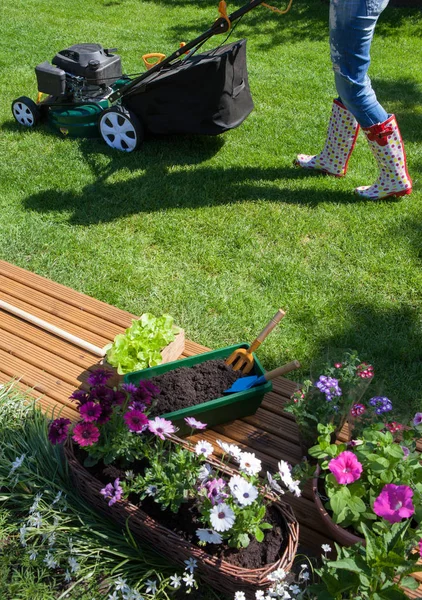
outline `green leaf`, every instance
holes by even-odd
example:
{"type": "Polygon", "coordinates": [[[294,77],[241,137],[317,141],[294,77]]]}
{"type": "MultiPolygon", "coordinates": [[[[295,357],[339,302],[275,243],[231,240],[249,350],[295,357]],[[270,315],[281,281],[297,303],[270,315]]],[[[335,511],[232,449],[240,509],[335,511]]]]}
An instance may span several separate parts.
{"type": "Polygon", "coordinates": [[[406,576],[401,580],[400,585],[407,588],[411,590],[415,590],[418,589],[419,585],[418,581],[412,577],[410,576],[406,576]]]}
{"type": "Polygon", "coordinates": [[[259,528],[261,527],[257,526],[254,531],[255,538],[256,538],[258,542],[262,542],[264,539],[264,532],[259,528]]]}

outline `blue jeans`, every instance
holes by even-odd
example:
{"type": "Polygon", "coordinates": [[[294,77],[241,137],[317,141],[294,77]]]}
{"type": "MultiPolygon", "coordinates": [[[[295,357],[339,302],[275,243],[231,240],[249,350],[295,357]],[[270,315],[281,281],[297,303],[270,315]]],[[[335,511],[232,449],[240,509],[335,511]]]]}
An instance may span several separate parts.
{"type": "Polygon", "coordinates": [[[375,27],[379,16],[387,5],[389,0],[330,0],[330,49],[335,78],[336,88],[342,102],[353,115],[361,126],[366,128],[378,123],[384,122],[388,117],[387,113],[378,101],[367,73],[370,62],[370,49],[375,27]]]}

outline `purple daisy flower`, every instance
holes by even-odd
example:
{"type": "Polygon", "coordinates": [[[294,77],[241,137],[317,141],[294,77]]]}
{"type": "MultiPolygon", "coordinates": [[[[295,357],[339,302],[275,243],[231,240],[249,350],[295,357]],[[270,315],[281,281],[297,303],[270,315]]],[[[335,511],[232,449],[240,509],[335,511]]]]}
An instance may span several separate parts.
{"type": "Polygon", "coordinates": [[[64,442],[67,438],[69,427],[71,423],[70,419],[64,418],[58,418],[51,422],[48,429],[48,438],[50,442],[54,445],[64,442]]]}
{"type": "Polygon", "coordinates": [[[84,404],[90,400],[90,395],[89,393],[84,391],[84,390],[77,389],[71,394],[70,399],[75,400],[81,405],[84,404]]]}
{"type": "Polygon", "coordinates": [[[111,506],[121,499],[123,494],[123,490],[120,485],[120,481],[118,477],[114,482],[114,484],[109,483],[99,492],[104,496],[105,500],[109,500],[108,505],[111,506]]]}
{"type": "Polygon", "coordinates": [[[90,401],[80,406],[79,411],[83,421],[87,423],[89,422],[93,422],[97,421],[100,416],[102,412],[102,406],[91,401],[90,401]]]}
{"type": "Polygon", "coordinates": [[[148,418],[145,414],[138,410],[131,410],[124,415],[123,418],[129,430],[135,432],[141,432],[145,430],[148,426],[148,418]]]}
{"type": "Polygon", "coordinates": [[[92,445],[97,442],[100,436],[100,431],[96,426],[91,423],[79,423],[74,427],[73,434],[73,440],[78,444],[83,447],[92,445]]]}
{"type": "Polygon", "coordinates": [[[102,406],[107,405],[112,405],[114,401],[114,397],[115,395],[114,390],[107,387],[103,385],[98,385],[92,389],[90,394],[92,400],[98,400],[102,406]]]}
{"type": "Polygon", "coordinates": [[[114,396],[112,402],[115,405],[122,405],[126,400],[126,395],[123,391],[119,390],[115,390],[114,392],[114,396]]]}
{"type": "Polygon", "coordinates": [[[138,388],[137,387],[137,386],[132,383],[125,383],[121,385],[121,389],[131,395],[135,394],[138,388]]]}
{"type": "Polygon", "coordinates": [[[101,405],[102,410],[101,414],[97,420],[97,425],[101,425],[109,421],[111,417],[113,410],[111,406],[105,405],[101,405]]]}
{"type": "Polygon", "coordinates": [[[150,420],[148,424],[148,428],[150,432],[156,435],[161,439],[164,440],[166,435],[173,434],[175,430],[174,426],[171,421],[165,419],[163,418],[157,417],[153,420],[150,420]]]}
{"type": "Polygon", "coordinates": [[[147,406],[146,404],[140,401],[133,401],[128,405],[129,410],[137,410],[143,412],[144,412],[147,406]]]}
{"type": "Polygon", "coordinates": [[[184,419],[188,426],[194,429],[202,430],[207,428],[207,424],[205,424],[197,420],[193,417],[186,417],[184,419]]]}
{"type": "Polygon", "coordinates": [[[104,368],[99,368],[91,373],[87,379],[88,383],[92,386],[103,385],[113,376],[113,372],[108,369],[104,368]]]}

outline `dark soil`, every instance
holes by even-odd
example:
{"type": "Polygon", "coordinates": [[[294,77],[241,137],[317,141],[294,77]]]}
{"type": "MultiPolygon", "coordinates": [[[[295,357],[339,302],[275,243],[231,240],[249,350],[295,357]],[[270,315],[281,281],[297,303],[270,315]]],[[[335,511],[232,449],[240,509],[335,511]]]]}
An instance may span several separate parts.
{"type": "Polygon", "coordinates": [[[160,393],[157,397],[150,413],[151,417],[157,416],[206,402],[224,396],[224,390],[228,389],[238,378],[243,376],[241,371],[235,371],[222,360],[211,360],[189,367],[183,367],[169,371],[149,380],[160,389],[160,393]]]}
{"type": "MultiPolygon", "coordinates": [[[[255,569],[276,561],[284,550],[284,540],[286,539],[285,522],[279,511],[276,507],[269,505],[264,520],[272,525],[272,529],[265,531],[264,541],[260,543],[252,536],[248,547],[239,549],[230,548],[227,544],[208,544],[203,548],[205,552],[242,568],[255,569]]],[[[197,542],[196,530],[204,526],[199,520],[199,514],[190,502],[183,504],[176,515],[168,509],[163,511],[158,504],[148,497],[141,501],[134,494],[128,499],[132,504],[137,505],[147,514],[162,525],[175,532],[182,538],[193,544],[197,542]]],[[[105,484],[118,477],[122,479],[126,476],[123,471],[111,465],[105,466],[100,463],[87,469],[92,475],[105,484]]],[[[80,448],[75,446],[75,453],[82,465],[85,453],[80,448]]],[[[145,466],[142,462],[132,465],[134,473],[141,472],[145,466]]]]}

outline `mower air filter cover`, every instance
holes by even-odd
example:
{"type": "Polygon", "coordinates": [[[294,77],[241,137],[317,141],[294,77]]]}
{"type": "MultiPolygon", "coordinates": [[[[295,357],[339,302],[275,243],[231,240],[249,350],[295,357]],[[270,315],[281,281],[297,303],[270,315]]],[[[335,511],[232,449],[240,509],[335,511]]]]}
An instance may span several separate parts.
{"type": "Polygon", "coordinates": [[[60,96],[65,94],[66,86],[66,75],[63,70],[52,65],[47,61],[43,62],[35,67],[35,71],[37,79],[38,91],[54,96],[60,96]]]}
{"type": "Polygon", "coordinates": [[[84,43],[74,45],[56,54],[52,61],[53,64],[62,69],[67,73],[85,78],[90,85],[110,85],[122,76],[122,69],[120,56],[111,54],[99,44],[92,44],[84,43]]]}

